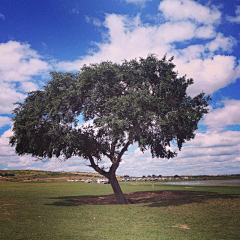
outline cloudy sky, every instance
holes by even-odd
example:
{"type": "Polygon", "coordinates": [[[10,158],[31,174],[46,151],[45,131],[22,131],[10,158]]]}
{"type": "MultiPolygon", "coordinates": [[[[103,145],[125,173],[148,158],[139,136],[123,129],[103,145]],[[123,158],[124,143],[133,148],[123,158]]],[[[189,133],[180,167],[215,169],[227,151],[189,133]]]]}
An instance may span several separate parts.
{"type": "Polygon", "coordinates": [[[106,60],[120,63],[124,59],[128,60],[140,57],[145,57],[150,53],[154,53],[160,58],[164,55],[173,56],[179,76],[186,74],[188,78],[193,78],[195,82],[188,90],[189,95],[193,96],[202,91],[212,95],[210,113],[201,121],[194,140],[187,142],[176,158],[170,160],[162,159],[152,159],[149,152],[143,154],[136,148],[132,147],[125,156],[117,174],[141,175],[152,174],[172,175],[197,174],[223,174],[240,173],[240,49],[239,45],[240,33],[240,0],[227,1],[221,0],[51,0],[34,1],[30,0],[0,0],[0,169],[39,169],[58,171],[92,171],[81,158],[73,158],[63,163],[53,160],[46,163],[37,162],[30,156],[17,156],[13,148],[9,146],[8,139],[11,135],[11,114],[14,107],[13,103],[23,100],[26,96],[26,92],[41,88],[49,78],[49,71],[77,72],[83,64],[96,63],[106,60]]]}

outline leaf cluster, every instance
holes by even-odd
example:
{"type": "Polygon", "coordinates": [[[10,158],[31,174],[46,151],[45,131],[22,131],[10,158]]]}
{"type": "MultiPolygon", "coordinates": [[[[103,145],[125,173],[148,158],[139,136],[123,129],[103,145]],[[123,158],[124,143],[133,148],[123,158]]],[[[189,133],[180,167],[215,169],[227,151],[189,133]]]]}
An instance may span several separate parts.
{"type": "Polygon", "coordinates": [[[189,85],[193,84],[193,80],[185,76],[179,77],[174,70],[173,58],[167,60],[165,56],[160,60],[153,55],[149,55],[146,59],[142,58],[138,60],[124,61],[120,64],[109,62],[105,62],[83,66],[80,72],[76,74],[55,72],[51,73],[52,79],[41,91],[30,92],[23,103],[18,103],[18,107],[14,111],[14,125],[13,129],[14,135],[9,142],[16,147],[16,152],[21,155],[25,153],[44,158],[58,157],[62,156],[67,159],[74,155],[81,156],[88,159],[90,155],[99,161],[105,156],[109,157],[112,162],[116,160],[120,161],[123,154],[131,144],[137,143],[142,151],[150,149],[153,157],[171,158],[177,154],[170,150],[171,142],[175,140],[180,150],[184,142],[194,138],[194,133],[201,118],[208,112],[207,108],[210,97],[202,93],[193,98],[187,95],[187,89],[189,85]],[[84,124],[78,123],[81,116],[86,123],[84,124]]]}

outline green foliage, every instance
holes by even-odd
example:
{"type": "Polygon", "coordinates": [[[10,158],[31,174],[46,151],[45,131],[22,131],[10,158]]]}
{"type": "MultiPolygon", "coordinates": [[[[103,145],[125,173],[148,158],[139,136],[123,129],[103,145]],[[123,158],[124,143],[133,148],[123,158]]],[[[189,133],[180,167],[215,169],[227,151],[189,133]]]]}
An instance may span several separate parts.
{"type": "Polygon", "coordinates": [[[83,67],[78,74],[51,72],[52,80],[40,91],[30,92],[23,103],[18,103],[18,107],[14,111],[14,123],[13,130],[14,134],[10,141],[11,144],[16,146],[16,151],[19,155],[28,154],[42,158],[62,157],[67,159],[73,156],[81,156],[91,161],[91,165],[97,172],[104,173],[97,167],[103,156],[107,156],[115,166],[115,171],[118,166],[124,153],[132,143],[137,143],[142,151],[150,149],[153,157],[171,158],[177,155],[168,148],[174,140],[180,150],[184,142],[194,138],[194,132],[199,121],[207,111],[209,97],[202,93],[193,98],[187,95],[186,91],[188,86],[193,83],[193,79],[188,79],[184,76],[179,78],[174,70],[173,58],[167,60],[165,56],[160,60],[153,55],[149,55],[146,59],[142,58],[138,60],[125,61],[121,64],[109,62],[104,62],[83,67]],[[78,124],[80,116],[89,124],[78,124]]]}
{"type": "Polygon", "coordinates": [[[0,170],[0,176],[6,177],[13,177],[16,179],[20,178],[18,179],[29,177],[33,178],[34,177],[48,178],[49,177],[59,177],[68,176],[68,173],[55,172],[49,171],[30,170],[0,170]]]}

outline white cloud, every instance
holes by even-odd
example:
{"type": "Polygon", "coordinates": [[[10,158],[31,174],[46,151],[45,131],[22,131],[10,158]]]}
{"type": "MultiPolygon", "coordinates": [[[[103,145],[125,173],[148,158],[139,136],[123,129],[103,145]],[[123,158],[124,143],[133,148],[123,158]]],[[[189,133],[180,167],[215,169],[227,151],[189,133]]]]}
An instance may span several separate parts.
{"type": "MultiPolygon", "coordinates": [[[[88,162],[87,162],[83,159],[79,157],[73,157],[67,161],[63,162],[61,162],[57,159],[53,159],[45,163],[40,162],[36,162],[36,158],[32,157],[28,155],[18,156],[15,152],[15,148],[10,146],[9,141],[9,139],[12,135],[13,134],[11,129],[10,129],[6,131],[0,136],[0,165],[4,165],[7,169],[11,168],[18,169],[36,169],[40,170],[59,171],[90,171],[95,172],[91,168],[87,166],[88,162]]],[[[1,117],[0,119],[0,124],[1,122],[1,117]]]]}
{"type": "MultiPolygon", "coordinates": [[[[225,131],[227,132],[215,133],[197,133],[197,134],[194,140],[187,142],[176,158],[170,159],[162,159],[152,158],[150,152],[146,151],[143,155],[139,149],[127,152],[124,156],[117,173],[123,175],[125,174],[141,176],[144,174],[160,174],[164,175],[187,174],[211,174],[236,173],[240,171],[240,132],[236,131],[225,131]]],[[[0,150],[1,154],[0,159],[0,164],[6,166],[6,168],[33,169],[40,169],[56,171],[94,171],[86,165],[89,163],[79,157],[74,157],[64,162],[53,159],[47,163],[35,162],[33,157],[27,156],[17,156],[14,151],[14,148],[8,144],[9,138],[12,134],[11,130],[7,130],[0,138],[0,150]]]]}
{"type": "Polygon", "coordinates": [[[211,25],[205,25],[203,26],[202,26],[198,28],[197,27],[196,33],[196,37],[198,38],[207,39],[212,38],[216,36],[216,33],[214,27],[211,25]]]}
{"type": "Polygon", "coordinates": [[[224,130],[227,126],[234,125],[240,125],[240,110],[239,112],[240,106],[240,100],[225,100],[221,102],[224,104],[224,107],[215,109],[206,115],[202,123],[202,124],[207,126],[209,130],[214,131],[219,131],[224,130]]]}
{"type": "MultiPolygon", "coordinates": [[[[106,15],[105,26],[108,30],[105,42],[97,44],[99,50],[91,55],[88,55],[77,60],[72,62],[61,62],[58,64],[58,68],[66,71],[79,70],[83,64],[87,64],[99,62],[109,60],[115,62],[120,62],[125,59],[129,60],[139,56],[146,57],[150,53],[154,53],[158,54],[162,56],[169,51],[170,47],[167,43],[163,41],[164,36],[159,40],[160,31],[157,26],[150,27],[145,25],[141,23],[139,16],[137,16],[134,18],[129,18],[125,16],[113,14],[106,15]]],[[[183,34],[179,36],[187,39],[187,34],[183,28],[183,34]]],[[[166,41],[171,41],[167,36],[165,38],[166,41]]],[[[167,32],[167,28],[164,29],[164,31],[167,32]]]]}
{"type": "Polygon", "coordinates": [[[50,70],[50,66],[47,62],[40,59],[40,57],[35,50],[31,49],[29,44],[22,44],[18,42],[14,41],[8,41],[10,42],[0,44],[0,81],[27,81],[31,79],[33,75],[37,75],[46,74],[46,72],[50,70]]]}
{"type": "Polygon", "coordinates": [[[229,22],[236,23],[238,23],[239,25],[240,21],[240,6],[237,6],[235,11],[236,17],[228,16],[226,18],[229,22]]]}
{"type": "Polygon", "coordinates": [[[189,40],[195,37],[196,25],[188,21],[182,21],[180,22],[172,23],[166,22],[168,23],[163,24],[159,27],[158,28],[154,37],[157,37],[159,42],[162,41],[165,43],[169,43],[180,42],[184,41],[189,40]]]}
{"type": "Polygon", "coordinates": [[[198,30],[197,26],[189,21],[182,21],[173,23],[167,22],[163,24],[151,26],[142,23],[139,14],[134,18],[129,18],[125,16],[113,14],[106,15],[105,26],[108,30],[108,34],[106,36],[106,42],[97,44],[99,50],[90,55],[81,58],[72,62],[60,62],[58,65],[59,69],[63,69],[67,71],[75,70],[79,70],[83,64],[87,64],[95,62],[100,62],[106,60],[110,60],[116,62],[120,62],[124,59],[130,59],[138,57],[145,57],[150,53],[154,53],[161,57],[172,50],[173,46],[170,44],[190,40],[196,37],[212,37],[213,34],[210,29],[209,32],[203,36],[201,26],[198,30]]]}
{"type": "Polygon", "coordinates": [[[188,62],[186,62],[179,58],[175,60],[177,69],[180,75],[188,74],[186,76],[194,79],[194,84],[189,87],[188,91],[190,95],[195,95],[202,91],[208,94],[211,94],[219,89],[224,87],[231,83],[235,82],[235,81],[240,75],[240,66],[238,65],[234,56],[228,56],[216,55],[212,58],[203,59],[197,58],[192,60],[188,62]]]}
{"type": "Polygon", "coordinates": [[[43,77],[48,76],[48,73],[51,67],[49,63],[41,59],[41,57],[35,50],[31,49],[30,45],[25,43],[25,44],[14,41],[8,41],[10,42],[0,44],[0,113],[10,114],[14,108],[13,103],[21,101],[25,98],[25,92],[28,91],[36,90],[38,87],[37,83],[33,81],[33,76],[38,75],[40,80],[43,77]]]}
{"type": "Polygon", "coordinates": [[[236,44],[236,40],[230,36],[231,37],[225,37],[222,33],[218,33],[216,38],[203,45],[198,44],[194,45],[190,45],[184,49],[176,50],[171,51],[177,57],[175,58],[176,68],[181,76],[182,75],[187,74],[187,77],[190,77],[194,79],[194,84],[188,89],[188,93],[192,95],[196,95],[199,91],[203,91],[206,93],[211,94],[219,89],[224,87],[230,84],[235,82],[240,76],[240,68],[239,63],[234,56],[230,56],[220,55],[221,52],[232,52],[232,47],[236,44]]]}
{"type": "Polygon", "coordinates": [[[121,163],[118,173],[121,174],[128,174],[142,176],[148,174],[166,175],[185,174],[209,174],[238,173],[240,170],[240,132],[234,131],[225,131],[227,132],[215,133],[197,133],[196,137],[191,141],[187,142],[180,152],[178,152],[178,156],[172,159],[162,159],[152,158],[149,150],[144,153],[137,149],[133,152],[128,152],[121,163]]]}
{"type": "Polygon", "coordinates": [[[162,11],[165,18],[171,20],[175,21],[184,20],[190,19],[198,22],[199,23],[208,24],[206,25],[215,23],[219,21],[221,17],[221,12],[215,7],[211,7],[204,6],[200,4],[195,1],[189,0],[162,0],[159,6],[159,10],[162,11]]]}
{"type": "Polygon", "coordinates": [[[191,45],[183,49],[177,50],[173,50],[174,55],[178,57],[176,58],[179,59],[184,62],[188,62],[192,60],[201,58],[204,53],[205,55],[205,51],[206,49],[204,45],[197,44],[195,45],[191,45]]]}
{"type": "Polygon", "coordinates": [[[236,43],[236,41],[233,37],[229,36],[230,37],[225,37],[222,33],[218,33],[215,39],[207,44],[206,47],[207,47],[209,51],[213,53],[213,52],[221,50],[227,52],[231,52],[233,47],[236,43]]]}
{"type": "MultiPolygon", "coordinates": [[[[220,53],[224,54],[224,52],[230,53],[236,42],[231,36],[227,37],[222,34],[216,32],[212,25],[198,25],[188,20],[187,17],[181,17],[179,22],[166,22],[159,24],[151,25],[145,24],[141,21],[140,14],[133,18],[121,15],[111,14],[107,14],[105,21],[105,26],[108,31],[105,35],[105,42],[97,44],[99,50],[88,55],[71,62],[62,62],[58,63],[58,69],[68,71],[79,70],[83,64],[97,63],[108,60],[115,62],[120,62],[125,59],[129,60],[138,57],[145,57],[150,53],[154,53],[161,57],[166,54],[175,56],[175,62],[180,75],[186,75],[194,79],[195,83],[188,89],[191,96],[203,91],[210,94],[219,89],[224,87],[233,82],[240,76],[240,68],[235,57],[231,56],[220,55],[220,53]],[[198,38],[209,39],[204,45],[191,45],[191,41],[198,38]],[[186,43],[187,40],[189,43],[187,47],[179,50],[176,47],[178,43],[186,43]]],[[[187,4],[186,7],[193,6],[193,11],[202,11],[202,21],[210,14],[213,22],[220,18],[220,14],[218,10],[200,5],[200,4],[189,1],[183,1],[183,5],[187,4]]],[[[179,1],[173,0],[174,3],[179,1]]],[[[162,1],[168,3],[168,1],[162,1]]]]}
{"type": "Polygon", "coordinates": [[[1,116],[0,117],[0,128],[6,125],[11,125],[11,119],[9,117],[1,116]]]}
{"type": "Polygon", "coordinates": [[[45,163],[38,162],[38,166],[34,169],[42,170],[57,171],[72,171],[91,172],[95,172],[93,169],[86,165],[89,165],[89,162],[85,162],[85,160],[80,157],[71,157],[73,158],[66,160],[68,161],[60,162],[59,160],[55,159],[53,159],[45,163]]]}
{"type": "MultiPolygon", "coordinates": [[[[82,65],[107,60],[115,62],[120,62],[125,59],[129,60],[138,57],[145,57],[150,53],[156,53],[160,59],[166,52],[169,57],[174,54],[176,67],[180,75],[187,74],[188,78],[193,78],[195,82],[189,90],[190,95],[195,95],[203,90],[207,93],[212,93],[233,82],[240,77],[240,66],[235,56],[225,55],[226,51],[229,55],[236,41],[231,36],[225,36],[217,31],[216,26],[221,19],[221,12],[214,7],[204,6],[195,1],[185,0],[163,0],[158,7],[165,19],[151,25],[142,22],[141,16],[131,17],[114,14],[106,14],[104,25],[107,30],[104,34],[103,42],[96,44],[99,49],[88,55],[83,56],[72,62],[61,62],[57,64],[58,69],[70,71],[80,69],[82,65]],[[197,39],[204,39],[205,44],[196,44],[197,39]],[[180,43],[184,48],[178,49],[180,43]]],[[[218,133],[211,132],[205,133],[198,133],[195,139],[185,145],[177,157],[173,159],[152,159],[150,152],[142,154],[139,149],[126,153],[117,173],[138,175],[145,174],[153,174],[174,175],[179,173],[184,174],[202,174],[231,173],[240,171],[240,144],[240,132],[223,131],[227,125],[239,124],[239,100],[225,100],[223,108],[212,110],[205,118],[203,122],[211,131],[222,131],[218,133]]],[[[13,103],[24,99],[25,95],[22,91],[29,91],[37,89],[37,85],[32,76],[40,74],[45,74],[51,67],[42,57],[27,44],[10,41],[11,42],[0,44],[0,113],[12,113],[13,103]]],[[[63,163],[52,161],[45,164],[33,165],[33,158],[26,156],[19,157],[15,154],[14,149],[8,145],[8,138],[11,134],[10,130],[0,136],[0,163],[8,167],[45,169],[52,170],[67,170],[92,171],[86,166],[81,158],[73,158],[63,163]]],[[[86,17],[86,21],[97,26],[102,25],[98,19],[86,17]]],[[[0,116],[0,126],[9,123],[9,118],[0,116]]],[[[147,1],[135,1],[135,3],[143,3],[147,1]]]]}
{"type": "Polygon", "coordinates": [[[190,141],[181,151],[176,159],[177,161],[175,162],[177,165],[179,160],[186,168],[190,167],[187,171],[191,172],[195,171],[204,174],[211,174],[224,173],[224,171],[227,173],[235,173],[239,172],[240,168],[239,162],[240,160],[239,156],[240,152],[240,131],[225,131],[227,132],[215,133],[198,133],[194,140],[190,141]]]}
{"type": "Polygon", "coordinates": [[[6,82],[1,82],[0,80],[0,114],[11,114],[14,107],[14,103],[22,101],[25,97],[25,94],[21,93],[16,90],[16,86],[17,85],[6,82]]]}
{"type": "MultiPolygon", "coordinates": [[[[214,155],[218,155],[218,149],[217,148],[226,147],[235,147],[239,146],[240,142],[240,132],[238,131],[227,131],[223,132],[213,132],[201,133],[197,133],[196,138],[189,142],[189,147],[206,148],[216,148],[216,151],[217,150],[214,155]]],[[[202,152],[203,155],[206,155],[204,154],[206,153],[202,152]]],[[[239,150],[237,151],[240,151],[240,147],[239,150]]],[[[234,152],[231,153],[235,154],[234,152]]]]}
{"type": "Polygon", "coordinates": [[[8,157],[12,156],[16,156],[14,148],[11,148],[9,144],[9,139],[12,135],[12,130],[10,129],[6,131],[0,136],[0,154],[1,152],[0,159],[0,164],[3,164],[3,161],[7,161],[8,159],[8,157]],[[4,159],[6,160],[3,160],[4,159]]]}
{"type": "Polygon", "coordinates": [[[25,82],[21,82],[21,88],[24,92],[28,92],[37,90],[38,89],[38,85],[32,82],[28,81],[23,81],[25,82]]]}

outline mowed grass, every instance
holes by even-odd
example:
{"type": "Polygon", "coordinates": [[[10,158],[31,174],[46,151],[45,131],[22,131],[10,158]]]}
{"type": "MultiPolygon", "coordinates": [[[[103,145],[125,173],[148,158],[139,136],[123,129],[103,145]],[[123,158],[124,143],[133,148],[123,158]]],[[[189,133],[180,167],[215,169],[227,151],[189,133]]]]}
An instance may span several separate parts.
{"type": "Polygon", "coordinates": [[[112,194],[112,190],[110,185],[106,185],[69,182],[50,182],[46,183],[36,182],[0,182],[0,239],[33,240],[37,239],[46,240],[69,240],[73,239],[79,240],[92,239],[96,240],[147,239],[164,239],[188,240],[221,239],[240,240],[240,187],[199,187],[187,188],[183,186],[172,186],[159,183],[155,183],[153,189],[151,183],[121,183],[122,188],[125,193],[141,191],[189,191],[188,197],[179,199],[178,198],[164,199],[156,201],[150,199],[148,202],[128,205],[78,205],[75,199],[93,195],[101,195],[112,194]]]}

